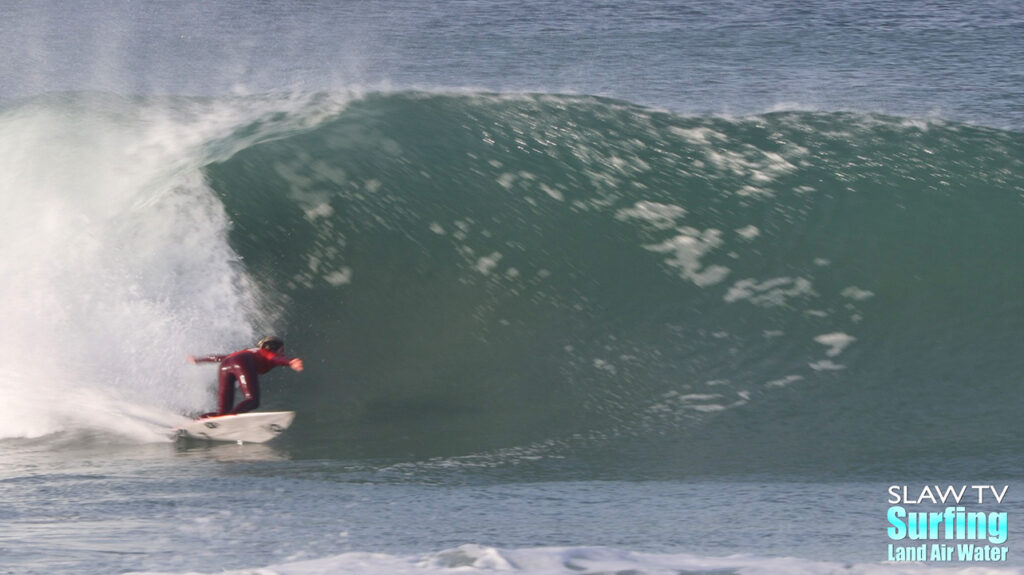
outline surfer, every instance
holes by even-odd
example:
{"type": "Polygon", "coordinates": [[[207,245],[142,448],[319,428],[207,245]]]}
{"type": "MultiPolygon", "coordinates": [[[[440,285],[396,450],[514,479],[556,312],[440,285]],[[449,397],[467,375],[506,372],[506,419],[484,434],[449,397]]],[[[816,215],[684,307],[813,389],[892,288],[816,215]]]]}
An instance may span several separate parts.
{"type": "Polygon", "coordinates": [[[241,350],[228,355],[213,355],[202,357],[187,356],[190,363],[220,363],[218,382],[218,411],[201,415],[199,419],[221,415],[245,413],[258,407],[260,394],[258,375],[265,374],[275,367],[288,366],[295,371],[302,372],[304,362],[298,358],[289,358],[283,354],[284,342],[280,337],[270,336],[260,340],[255,348],[241,350]],[[233,408],[236,381],[245,399],[233,408]]]}

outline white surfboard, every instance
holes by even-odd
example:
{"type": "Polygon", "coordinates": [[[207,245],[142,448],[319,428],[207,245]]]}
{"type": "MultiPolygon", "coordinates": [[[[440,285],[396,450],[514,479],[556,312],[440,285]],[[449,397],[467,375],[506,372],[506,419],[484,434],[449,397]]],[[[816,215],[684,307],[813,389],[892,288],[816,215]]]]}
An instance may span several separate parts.
{"type": "Polygon", "coordinates": [[[283,411],[281,412],[252,412],[233,415],[225,415],[195,420],[175,429],[177,437],[214,441],[220,441],[244,443],[264,443],[278,436],[290,426],[295,416],[294,411],[283,411]]]}

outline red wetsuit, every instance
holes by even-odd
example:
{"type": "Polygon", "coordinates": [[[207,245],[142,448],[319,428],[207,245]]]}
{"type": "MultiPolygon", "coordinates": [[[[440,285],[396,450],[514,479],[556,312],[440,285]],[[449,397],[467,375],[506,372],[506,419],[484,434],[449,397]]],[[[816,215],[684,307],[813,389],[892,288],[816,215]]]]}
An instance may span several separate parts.
{"type": "Polygon", "coordinates": [[[259,383],[258,376],[266,373],[275,367],[290,365],[291,358],[265,349],[254,348],[237,351],[229,355],[214,355],[195,359],[195,363],[220,362],[218,382],[218,412],[205,414],[200,417],[209,417],[218,415],[235,414],[251,411],[259,406],[259,383]],[[232,409],[234,402],[234,391],[236,380],[245,399],[232,409]]]}

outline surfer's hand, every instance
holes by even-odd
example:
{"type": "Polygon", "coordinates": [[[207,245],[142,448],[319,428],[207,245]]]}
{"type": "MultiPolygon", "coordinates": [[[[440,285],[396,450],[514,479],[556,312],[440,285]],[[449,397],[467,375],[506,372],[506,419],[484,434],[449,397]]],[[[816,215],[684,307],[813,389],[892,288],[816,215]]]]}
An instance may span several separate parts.
{"type": "Polygon", "coordinates": [[[289,363],[290,368],[295,371],[300,372],[304,370],[303,360],[299,358],[293,358],[289,363]]]}
{"type": "Polygon", "coordinates": [[[187,361],[192,364],[196,364],[196,360],[194,356],[190,355],[187,356],[187,361]]]}

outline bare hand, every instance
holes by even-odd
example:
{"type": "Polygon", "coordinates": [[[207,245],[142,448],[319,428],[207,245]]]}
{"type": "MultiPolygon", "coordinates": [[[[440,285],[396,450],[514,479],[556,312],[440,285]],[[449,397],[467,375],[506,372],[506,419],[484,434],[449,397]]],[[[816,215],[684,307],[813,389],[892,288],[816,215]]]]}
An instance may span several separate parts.
{"type": "Polygon", "coordinates": [[[187,361],[192,364],[196,364],[196,360],[194,356],[190,355],[187,356],[187,361]]]}
{"type": "Polygon", "coordinates": [[[300,372],[304,370],[303,360],[299,358],[293,358],[289,363],[290,368],[295,371],[300,372]]]}

